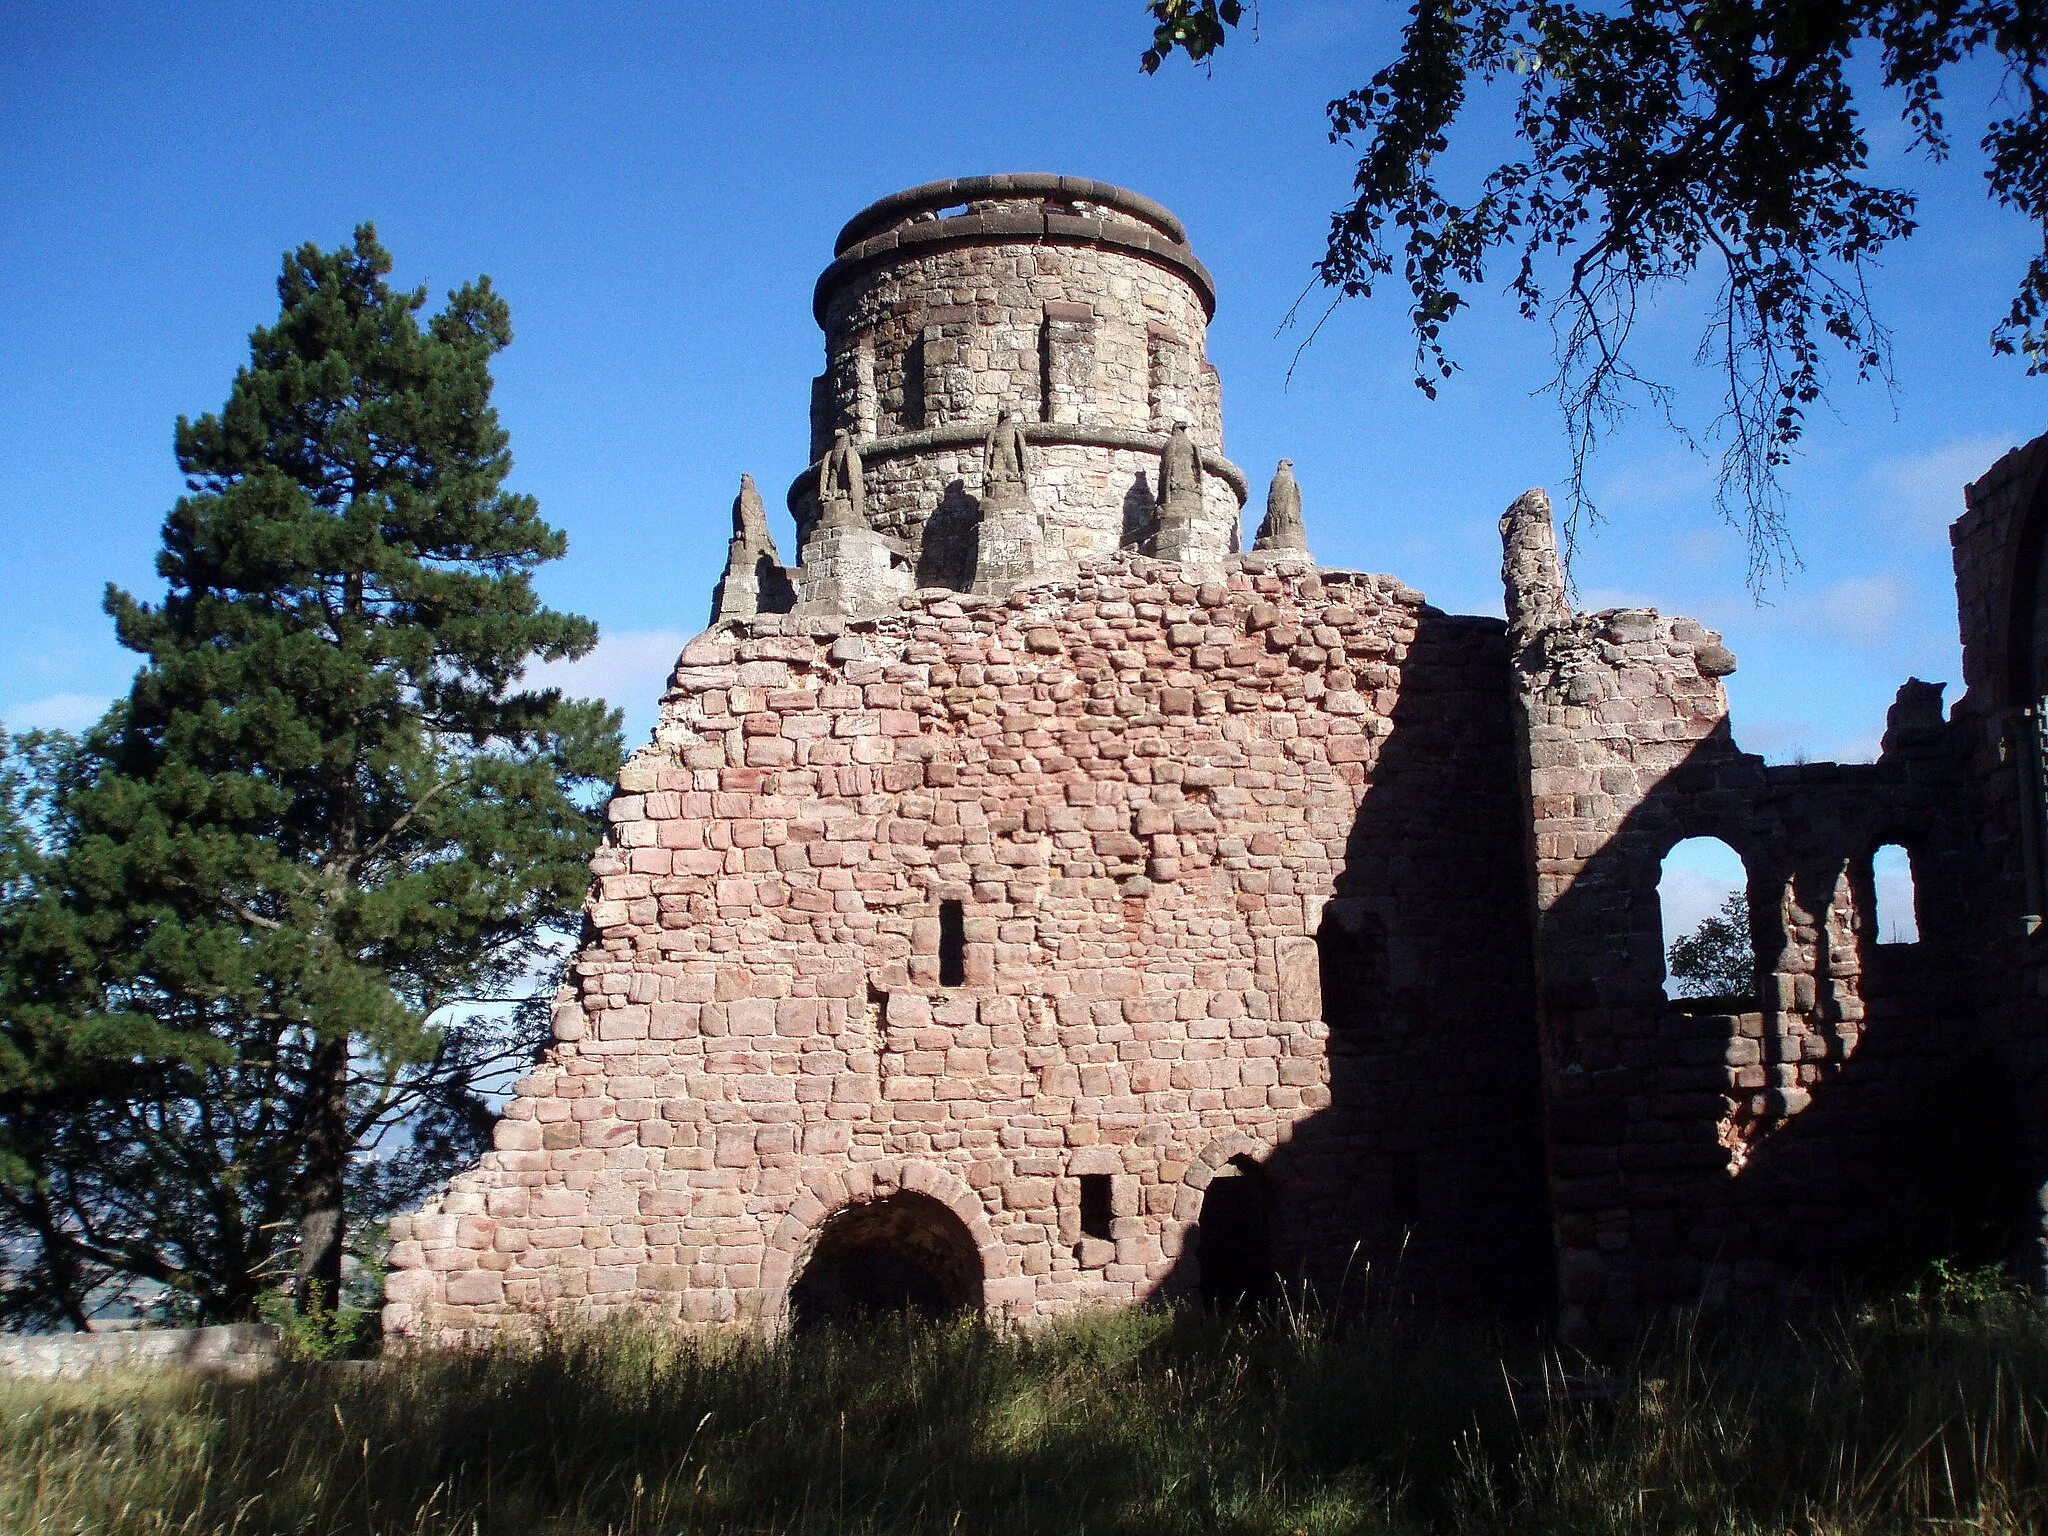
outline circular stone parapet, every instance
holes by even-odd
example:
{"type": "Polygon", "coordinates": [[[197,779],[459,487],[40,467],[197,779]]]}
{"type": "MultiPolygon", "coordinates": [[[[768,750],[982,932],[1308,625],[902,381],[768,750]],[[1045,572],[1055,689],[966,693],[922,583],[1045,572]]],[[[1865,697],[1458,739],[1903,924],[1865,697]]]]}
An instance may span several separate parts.
{"type": "Polygon", "coordinates": [[[814,296],[814,316],[828,330],[831,302],[840,287],[859,270],[879,261],[958,244],[1031,242],[1090,246],[1122,252],[1168,268],[1196,289],[1206,320],[1215,314],[1215,281],[1189,246],[1184,225],[1162,205],[1135,192],[1093,179],[1041,173],[1014,173],[935,181],[882,198],[855,215],[842,229],[835,245],[835,260],[819,277],[814,296]]]}
{"type": "Polygon", "coordinates": [[[1178,244],[1187,244],[1187,233],[1178,218],[1157,201],[1124,188],[1087,178],[1041,173],[1015,173],[939,180],[888,195],[865,207],[843,226],[835,245],[835,255],[844,255],[855,245],[896,225],[980,200],[1029,198],[1062,205],[1071,210],[1078,206],[1114,210],[1146,223],[1178,244]]]}
{"type": "MultiPolygon", "coordinates": [[[[1077,562],[1132,547],[1156,510],[1149,491],[1167,436],[1113,427],[1032,423],[1020,427],[1034,458],[1033,503],[1042,525],[1049,574],[1070,572],[1077,562]]],[[[863,443],[868,515],[875,530],[911,555],[915,586],[965,588],[974,568],[981,460],[989,422],[961,423],[863,443]]],[[[1197,448],[1207,515],[1223,526],[1235,526],[1250,489],[1242,468],[1215,452],[1197,448]]],[[[785,501],[804,541],[818,517],[816,489],[822,459],[807,467],[790,485],[785,501]]]]}

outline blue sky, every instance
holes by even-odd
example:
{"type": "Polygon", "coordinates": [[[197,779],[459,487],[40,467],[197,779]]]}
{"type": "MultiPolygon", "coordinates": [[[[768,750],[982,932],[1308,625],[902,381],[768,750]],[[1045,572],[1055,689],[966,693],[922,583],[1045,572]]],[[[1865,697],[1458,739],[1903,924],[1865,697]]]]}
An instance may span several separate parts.
{"type": "MultiPolygon", "coordinates": [[[[498,398],[525,489],[570,536],[570,554],[542,579],[550,600],[596,617],[606,638],[574,680],[624,706],[640,739],[673,653],[703,624],[739,472],[779,486],[805,459],[807,386],[823,355],[809,296],[839,224],[876,195],[939,176],[1031,168],[1089,175],[1141,189],[1181,214],[1220,288],[1209,350],[1223,377],[1227,450],[1262,486],[1277,457],[1293,458],[1313,546],[1325,563],[1394,572],[1451,611],[1499,612],[1497,516],[1522,488],[1564,480],[1547,333],[1492,294],[1451,332],[1463,370],[1432,403],[1414,389],[1400,298],[1342,307],[1306,351],[1284,326],[1354,162],[1324,137],[1322,107],[1388,57],[1402,13],[1395,5],[1273,0],[1213,68],[1137,72],[1147,28],[1140,4],[876,3],[853,6],[360,6],[0,7],[0,717],[11,727],[84,725],[133,673],[98,605],[108,580],[153,597],[159,523],[180,489],[170,447],[174,418],[219,407],[252,327],[273,317],[279,254],[309,238],[333,246],[368,217],[398,258],[397,279],[433,292],[488,272],[511,302],[517,339],[500,361],[498,398]]],[[[2048,386],[1986,346],[2038,231],[1986,202],[1974,140],[1997,79],[1980,69],[1955,80],[1950,113],[1965,151],[1943,168],[1909,156],[1895,122],[1875,125],[1873,172],[1920,189],[1924,231],[1878,272],[1874,297],[1895,332],[1897,392],[1845,382],[1789,480],[1802,567],[1758,604],[1745,592],[1742,543],[1712,511],[1713,468],[1642,417],[1603,447],[1591,481],[1608,517],[1576,564],[1582,606],[1647,603],[1719,626],[1743,663],[1730,682],[1738,740],[1774,758],[1871,755],[1896,684],[1910,673],[1960,684],[1946,534],[1966,479],[2042,428],[2048,386]]],[[[1645,321],[1643,358],[1702,427],[1714,414],[1714,382],[1691,368],[1702,294],[1678,293],[1645,321]]]]}

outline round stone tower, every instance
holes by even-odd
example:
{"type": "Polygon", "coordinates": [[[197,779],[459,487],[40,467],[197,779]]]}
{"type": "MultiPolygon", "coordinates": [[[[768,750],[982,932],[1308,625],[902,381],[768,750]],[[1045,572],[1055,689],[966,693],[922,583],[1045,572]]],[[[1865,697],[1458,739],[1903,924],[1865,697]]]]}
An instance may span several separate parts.
{"type": "Polygon", "coordinates": [[[986,473],[992,433],[1006,411],[1024,446],[1024,483],[1005,492],[1003,516],[1014,522],[1011,494],[1022,494],[1033,520],[1032,574],[1064,575],[1080,557],[1131,548],[1197,564],[1218,562],[1238,548],[1239,514],[1247,493],[1243,473],[1223,458],[1219,378],[1206,359],[1205,326],[1214,308],[1214,286],[1172,213],[1137,193],[1083,178],[1021,173],[934,182],[879,200],[847,222],[815,290],[814,313],[826,336],[827,370],[813,382],[812,463],[790,489],[789,504],[806,547],[821,516],[818,488],[841,432],[863,466],[866,522],[895,548],[905,586],[971,589],[989,559],[986,473]],[[1160,502],[1162,464],[1176,427],[1185,428],[1178,462],[1199,468],[1160,502]]]}

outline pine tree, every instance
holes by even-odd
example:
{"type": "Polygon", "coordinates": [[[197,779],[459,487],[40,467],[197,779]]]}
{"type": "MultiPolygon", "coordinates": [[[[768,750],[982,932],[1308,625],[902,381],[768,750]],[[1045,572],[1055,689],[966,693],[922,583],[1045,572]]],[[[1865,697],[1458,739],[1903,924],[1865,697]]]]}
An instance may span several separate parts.
{"type": "Polygon", "coordinates": [[[189,1292],[203,1316],[246,1315],[297,1232],[296,1291],[302,1307],[330,1307],[339,1291],[352,1167],[366,1138],[422,1106],[436,1110],[422,1135],[474,1139],[487,1118],[473,1088],[490,1027],[442,1026],[437,1014],[530,997],[556,938],[578,913],[598,828],[597,793],[619,766],[618,715],[520,682],[531,662],[582,656],[596,643],[593,623],[543,606],[532,573],[567,547],[530,497],[505,491],[509,441],[491,404],[491,358],[510,342],[509,309],[485,278],[459,288],[422,326],[425,292],[390,288],[391,260],[367,224],[343,250],[305,246],[285,258],[277,323],[257,330],[222,411],[177,423],[176,453],[189,487],[166,520],[158,569],[169,589],[155,606],[110,587],[105,604],[123,644],[146,657],[129,696],[88,744],[93,768],[67,800],[66,907],[76,942],[95,959],[98,1003],[73,1029],[78,1042],[139,1017],[162,1033],[145,1082],[118,1082],[96,1105],[105,1157],[126,1163],[126,1179],[80,1193],[62,1239],[114,1268],[156,1263],[158,1282],[189,1292]]]}

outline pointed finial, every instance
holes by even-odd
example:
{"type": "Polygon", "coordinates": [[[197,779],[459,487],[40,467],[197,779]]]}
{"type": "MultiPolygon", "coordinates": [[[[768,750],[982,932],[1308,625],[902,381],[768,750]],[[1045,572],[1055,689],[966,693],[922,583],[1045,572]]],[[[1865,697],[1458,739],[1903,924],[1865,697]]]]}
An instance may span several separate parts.
{"type": "Polygon", "coordinates": [[[752,475],[743,473],[738,494],[733,505],[733,535],[755,548],[772,545],[764,504],[752,475]]]}
{"type": "Polygon", "coordinates": [[[1258,551],[1307,553],[1307,547],[1302,517],[1300,492],[1291,470],[1291,459],[1279,459],[1268,493],[1265,519],[1258,532],[1254,547],[1258,551]]]}

